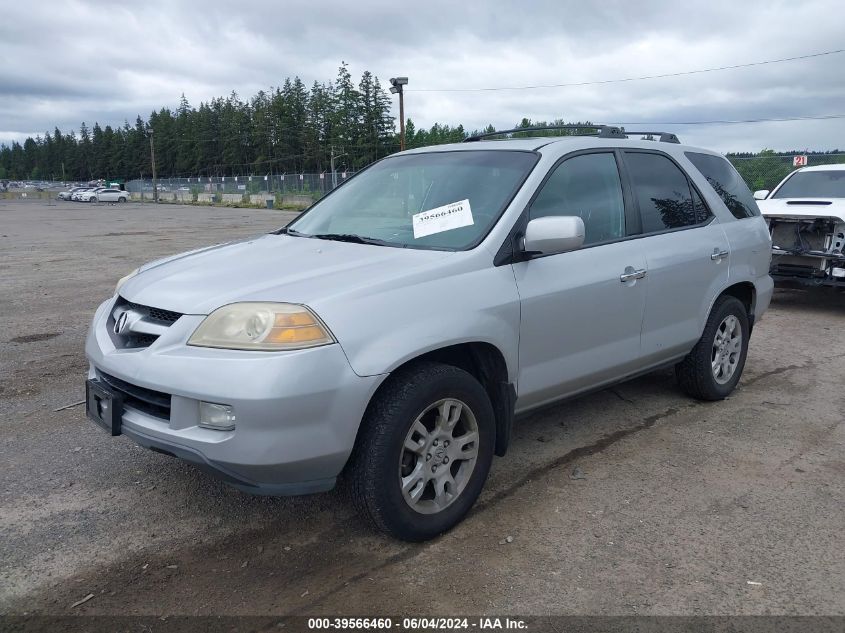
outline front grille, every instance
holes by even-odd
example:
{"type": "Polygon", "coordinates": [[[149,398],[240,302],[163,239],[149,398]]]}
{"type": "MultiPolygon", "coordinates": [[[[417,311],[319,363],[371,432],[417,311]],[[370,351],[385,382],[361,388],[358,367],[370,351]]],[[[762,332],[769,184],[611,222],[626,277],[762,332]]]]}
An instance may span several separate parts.
{"type": "Polygon", "coordinates": [[[96,372],[98,379],[122,396],[124,405],[138,410],[154,417],[169,421],[171,406],[171,395],[131,384],[98,370],[96,372]]]}
{"type": "Polygon", "coordinates": [[[159,338],[157,336],[149,334],[132,334],[125,337],[127,348],[145,348],[149,346],[159,338]]]}
{"type": "Polygon", "coordinates": [[[122,297],[119,297],[108,320],[107,325],[109,334],[116,347],[123,349],[141,349],[149,347],[159,338],[160,334],[136,331],[131,325],[126,329],[119,333],[115,331],[116,320],[122,312],[131,311],[135,319],[139,318],[146,323],[160,327],[169,327],[183,315],[181,313],[159,308],[147,306],[128,301],[122,297]]]}
{"type": "Polygon", "coordinates": [[[127,301],[126,306],[141,313],[145,313],[151,320],[167,323],[173,323],[183,315],[180,313],[153,307],[145,306],[127,301]]]}

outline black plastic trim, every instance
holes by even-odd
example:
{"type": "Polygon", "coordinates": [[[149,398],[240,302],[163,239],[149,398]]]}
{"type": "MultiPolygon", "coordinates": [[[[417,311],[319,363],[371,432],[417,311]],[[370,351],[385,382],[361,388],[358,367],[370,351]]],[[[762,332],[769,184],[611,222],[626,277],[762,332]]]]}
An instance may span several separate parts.
{"type": "Polygon", "coordinates": [[[96,374],[99,380],[122,396],[124,406],[134,408],[160,419],[169,420],[171,408],[171,395],[131,384],[97,369],[96,374]]]}
{"type": "Polygon", "coordinates": [[[505,455],[511,440],[516,400],[517,396],[516,389],[513,383],[505,382],[500,382],[498,386],[500,393],[498,410],[496,410],[497,420],[495,445],[494,454],[500,457],[505,455]]]}
{"type": "Polygon", "coordinates": [[[616,126],[602,124],[592,125],[567,124],[554,126],[536,126],[510,129],[476,134],[465,138],[463,142],[477,142],[490,137],[518,133],[537,131],[562,130],[595,130],[597,131],[580,134],[567,135],[576,137],[593,136],[600,138],[627,139],[631,136],[659,136],[658,142],[679,144],[680,140],[674,133],[659,131],[628,131],[616,126]]]}

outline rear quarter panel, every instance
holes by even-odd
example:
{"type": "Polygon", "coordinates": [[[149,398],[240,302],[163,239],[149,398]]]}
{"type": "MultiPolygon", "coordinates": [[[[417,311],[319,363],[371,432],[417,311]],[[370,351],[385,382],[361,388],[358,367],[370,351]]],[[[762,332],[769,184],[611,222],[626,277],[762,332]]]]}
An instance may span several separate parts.
{"type": "MultiPolygon", "coordinates": [[[[729,270],[726,287],[743,282],[753,283],[756,289],[755,304],[752,308],[755,318],[759,318],[768,306],[773,286],[769,271],[771,260],[771,240],[766,220],[761,215],[738,220],[732,215],[708,181],[682,152],[693,151],[715,154],[706,150],[682,148],[676,156],[700,191],[707,205],[716,216],[730,247],[729,270]]],[[[710,310],[702,314],[701,327],[702,331],[710,310]]]]}
{"type": "Polygon", "coordinates": [[[735,221],[722,225],[730,245],[730,268],[728,285],[749,281],[755,285],[755,303],[752,309],[755,318],[759,318],[768,306],[773,285],[769,272],[771,261],[771,240],[767,223],[763,217],[758,216],[735,221]]]}

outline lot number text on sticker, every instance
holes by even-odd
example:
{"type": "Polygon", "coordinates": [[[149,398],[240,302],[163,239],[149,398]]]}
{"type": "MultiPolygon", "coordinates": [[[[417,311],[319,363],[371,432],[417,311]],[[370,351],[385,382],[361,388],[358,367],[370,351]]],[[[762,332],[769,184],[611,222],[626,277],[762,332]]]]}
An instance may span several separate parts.
{"type": "Polygon", "coordinates": [[[464,200],[421,212],[412,216],[414,238],[416,239],[437,233],[472,225],[473,221],[469,199],[464,200]]]}

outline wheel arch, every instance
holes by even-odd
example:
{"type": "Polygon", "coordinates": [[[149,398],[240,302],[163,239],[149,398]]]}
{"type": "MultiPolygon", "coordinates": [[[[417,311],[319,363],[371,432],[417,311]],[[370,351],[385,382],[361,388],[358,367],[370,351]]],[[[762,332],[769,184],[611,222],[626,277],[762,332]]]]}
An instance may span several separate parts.
{"type": "Polygon", "coordinates": [[[733,284],[722,291],[719,296],[731,296],[737,298],[745,306],[749,324],[749,329],[753,329],[754,321],[754,312],[756,304],[756,289],[753,283],[749,281],[744,281],[733,284]]]}
{"type": "MultiPolygon", "coordinates": [[[[422,362],[436,362],[457,367],[469,373],[478,380],[488,394],[495,414],[496,432],[495,455],[504,456],[510,441],[516,398],[516,390],[514,385],[508,381],[508,369],[505,357],[501,350],[491,343],[477,341],[453,344],[427,351],[406,360],[393,369],[372,395],[370,403],[376,398],[397,372],[405,371],[422,362]]],[[[361,432],[359,427],[358,436],[361,432]]]]}

